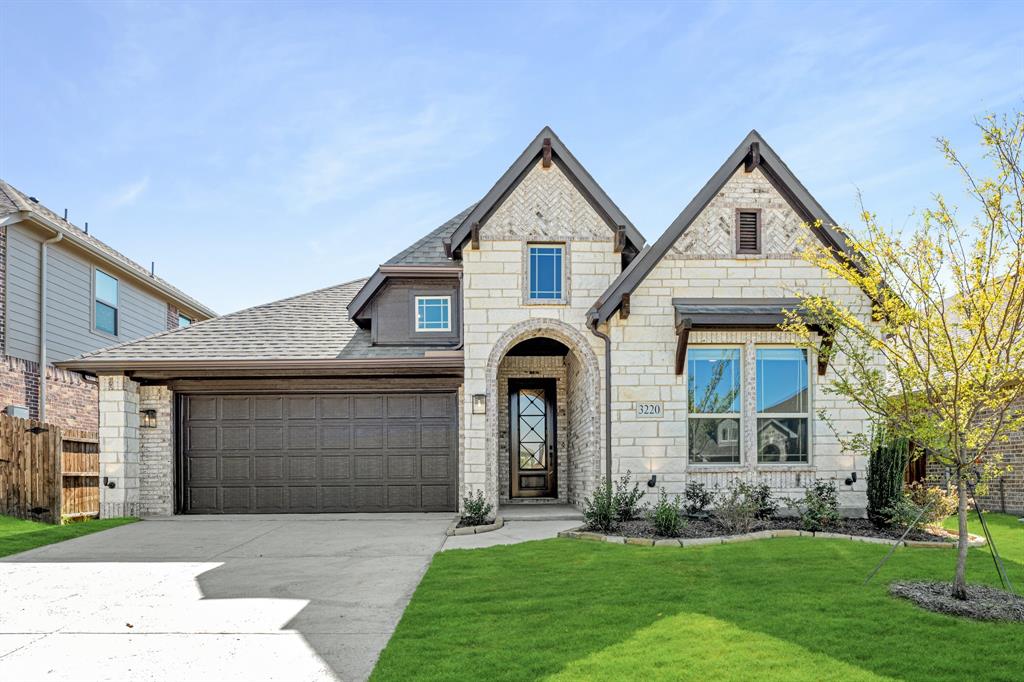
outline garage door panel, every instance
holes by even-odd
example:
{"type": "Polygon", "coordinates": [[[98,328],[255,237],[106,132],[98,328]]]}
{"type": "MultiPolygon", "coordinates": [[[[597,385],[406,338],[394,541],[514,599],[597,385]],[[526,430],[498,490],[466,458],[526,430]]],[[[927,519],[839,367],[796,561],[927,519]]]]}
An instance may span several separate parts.
{"type": "Polygon", "coordinates": [[[184,511],[195,513],[254,513],[455,510],[457,424],[454,394],[383,393],[379,394],[322,394],[183,396],[184,511]]]}

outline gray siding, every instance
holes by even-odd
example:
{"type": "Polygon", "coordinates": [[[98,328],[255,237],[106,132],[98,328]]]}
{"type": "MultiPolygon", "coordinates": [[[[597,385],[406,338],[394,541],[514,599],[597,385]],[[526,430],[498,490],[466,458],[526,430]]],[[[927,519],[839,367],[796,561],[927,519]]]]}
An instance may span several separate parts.
{"type": "Polygon", "coordinates": [[[458,341],[461,322],[461,311],[458,279],[408,279],[404,280],[392,280],[378,292],[372,304],[372,326],[374,343],[381,345],[395,344],[406,345],[440,345],[453,344],[458,341]],[[416,296],[451,296],[450,314],[451,332],[415,332],[415,306],[414,301],[416,296]]]}
{"type": "MultiPolygon", "coordinates": [[[[167,302],[145,292],[109,267],[95,265],[119,280],[118,298],[119,332],[116,338],[95,330],[92,317],[93,294],[92,283],[93,263],[65,245],[58,243],[48,247],[47,336],[47,356],[50,363],[71,358],[86,352],[113,345],[167,329],[167,302]]],[[[16,225],[10,227],[8,237],[7,328],[7,355],[34,361],[38,359],[39,301],[39,253],[41,238],[23,227],[16,225]]]]}

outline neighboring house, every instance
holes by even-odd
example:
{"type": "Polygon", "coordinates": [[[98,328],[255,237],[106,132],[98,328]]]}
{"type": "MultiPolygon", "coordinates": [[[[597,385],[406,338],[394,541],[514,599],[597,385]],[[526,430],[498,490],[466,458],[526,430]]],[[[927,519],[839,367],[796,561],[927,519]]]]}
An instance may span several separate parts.
{"type": "Polygon", "coordinates": [[[864,476],[850,487],[842,482],[866,463],[844,449],[817,412],[825,408],[842,430],[860,432],[867,426],[862,411],[823,391],[832,371],[778,329],[783,309],[796,307],[795,290],[841,296],[870,319],[870,302],[861,291],[802,261],[800,237],[820,238],[839,255],[848,247],[831,219],[755,131],[748,135],[656,243],[650,245],[553,132],[545,127],[483,198],[379,267],[371,277],[257,307],[62,363],[101,377],[102,465],[117,487],[104,490],[104,514],[390,511],[452,511],[465,493],[481,489],[492,503],[583,502],[608,475],[627,472],[678,493],[691,480],[722,487],[737,479],[768,482],[779,495],[798,495],[816,478],[839,480],[841,505],[850,513],[864,512],[864,476]],[[812,232],[804,224],[818,220],[827,227],[812,232]],[[138,428],[141,409],[150,427],[138,428]]]}
{"type": "Polygon", "coordinates": [[[0,370],[0,408],[14,415],[40,419],[63,427],[93,430],[99,428],[97,382],[77,372],[53,366],[55,362],[214,316],[214,312],[63,218],[0,179],[0,344],[4,355],[0,370]],[[45,382],[39,369],[45,367],[45,382]]]}

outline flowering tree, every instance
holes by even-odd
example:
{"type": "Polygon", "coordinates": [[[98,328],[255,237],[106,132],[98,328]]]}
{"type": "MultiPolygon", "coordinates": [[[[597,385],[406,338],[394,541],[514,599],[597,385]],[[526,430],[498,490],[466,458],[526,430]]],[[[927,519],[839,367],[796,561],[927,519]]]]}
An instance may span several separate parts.
{"type": "MultiPolygon", "coordinates": [[[[1000,470],[998,458],[982,454],[1012,431],[1024,427],[1024,416],[1017,401],[1024,395],[1024,162],[1024,112],[1008,116],[989,116],[977,122],[985,159],[991,163],[990,176],[978,177],[945,138],[937,141],[944,156],[961,175],[974,207],[973,218],[965,222],[943,196],[937,194],[932,208],[923,212],[918,226],[901,234],[880,225],[873,214],[863,211],[861,235],[847,237],[854,256],[838,258],[823,245],[807,244],[804,259],[861,288],[873,302],[873,319],[867,320],[842,302],[819,295],[801,294],[802,312],[789,311],[784,327],[800,336],[804,345],[830,358],[842,353],[846,361],[831,367],[834,379],[823,389],[857,403],[889,435],[911,439],[952,471],[959,496],[959,542],[953,596],[966,600],[967,514],[967,484],[977,475],[982,485],[1000,470]],[[832,334],[818,335],[809,326],[815,323],[832,334]]],[[[870,453],[871,433],[850,437],[851,445],[870,453]]]]}

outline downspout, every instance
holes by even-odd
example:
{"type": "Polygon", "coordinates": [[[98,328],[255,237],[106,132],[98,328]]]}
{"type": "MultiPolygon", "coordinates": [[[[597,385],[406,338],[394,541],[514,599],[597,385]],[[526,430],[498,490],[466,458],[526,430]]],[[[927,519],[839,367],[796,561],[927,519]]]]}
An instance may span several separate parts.
{"type": "Polygon", "coordinates": [[[47,382],[46,377],[47,355],[46,332],[47,286],[47,249],[48,245],[60,242],[64,236],[62,232],[57,231],[55,236],[42,242],[40,248],[40,293],[39,350],[39,395],[38,416],[39,422],[44,422],[46,418],[46,404],[47,382]]]}
{"type": "Polygon", "coordinates": [[[609,336],[597,329],[597,319],[596,315],[589,319],[588,324],[591,333],[604,341],[605,353],[605,443],[606,483],[609,495],[612,487],[612,404],[611,399],[612,395],[611,388],[611,340],[609,336]]]}

